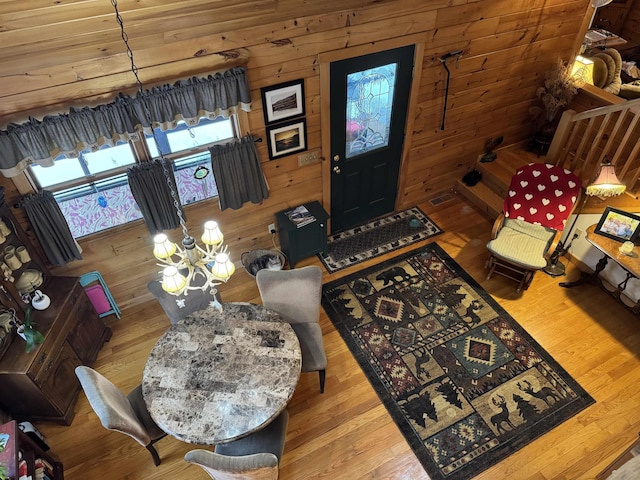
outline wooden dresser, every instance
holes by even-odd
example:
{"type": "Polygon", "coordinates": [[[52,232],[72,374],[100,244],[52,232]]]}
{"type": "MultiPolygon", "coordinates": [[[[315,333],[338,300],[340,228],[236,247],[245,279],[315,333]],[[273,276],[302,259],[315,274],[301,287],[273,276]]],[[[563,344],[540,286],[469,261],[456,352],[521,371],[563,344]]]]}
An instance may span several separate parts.
{"type": "Polygon", "coordinates": [[[91,365],[95,360],[103,344],[111,338],[112,332],[99,317],[76,277],[50,277],[42,290],[51,298],[51,304],[46,310],[38,311],[34,310],[31,318],[45,338],[44,342],[26,354],[25,342],[19,337],[14,338],[7,351],[0,359],[0,407],[17,420],[52,421],[69,425],[74,417],[74,405],[81,388],[74,371],[77,365],[91,365]]]}

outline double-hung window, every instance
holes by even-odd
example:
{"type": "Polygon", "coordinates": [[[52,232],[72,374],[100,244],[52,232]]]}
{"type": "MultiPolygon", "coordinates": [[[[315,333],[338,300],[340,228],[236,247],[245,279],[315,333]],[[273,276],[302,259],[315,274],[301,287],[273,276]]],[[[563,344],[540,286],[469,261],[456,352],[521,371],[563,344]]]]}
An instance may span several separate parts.
{"type": "Polygon", "coordinates": [[[142,218],[128,185],[126,169],[135,163],[149,161],[162,155],[172,162],[176,183],[175,188],[183,205],[214,197],[218,194],[211,168],[211,161],[208,148],[217,143],[224,143],[238,137],[237,116],[227,118],[219,117],[215,119],[201,118],[197,125],[188,126],[184,121],[177,122],[175,129],[163,131],[155,128],[154,135],[137,135],[134,140],[112,146],[107,145],[94,151],[84,151],[75,157],[61,155],[51,167],[29,166],[29,175],[36,187],[52,191],[68,223],[74,237],[78,238],[142,218]]]}

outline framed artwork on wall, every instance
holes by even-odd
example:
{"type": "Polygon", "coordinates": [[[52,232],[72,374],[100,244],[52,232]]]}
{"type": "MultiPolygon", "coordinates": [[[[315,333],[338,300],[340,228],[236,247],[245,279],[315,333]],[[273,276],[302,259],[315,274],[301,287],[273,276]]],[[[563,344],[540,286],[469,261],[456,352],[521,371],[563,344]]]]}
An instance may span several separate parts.
{"type": "Polygon", "coordinates": [[[284,120],[304,115],[305,111],[304,96],[304,79],[296,80],[262,88],[261,92],[265,125],[269,125],[284,120]]]}
{"type": "Polygon", "coordinates": [[[271,127],[267,127],[268,151],[270,160],[271,160],[297,152],[303,151],[307,149],[306,138],[306,120],[303,118],[289,123],[281,124],[271,127]]]}
{"type": "Polygon", "coordinates": [[[595,228],[594,233],[622,242],[627,241],[634,241],[640,232],[640,216],[636,215],[611,207],[607,207],[595,228]]]}

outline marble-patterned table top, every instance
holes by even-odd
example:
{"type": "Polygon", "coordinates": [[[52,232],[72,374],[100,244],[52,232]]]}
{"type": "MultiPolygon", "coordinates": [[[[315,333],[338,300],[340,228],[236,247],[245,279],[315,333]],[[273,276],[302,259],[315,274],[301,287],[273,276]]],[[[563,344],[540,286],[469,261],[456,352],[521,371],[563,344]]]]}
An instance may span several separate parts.
{"type": "Polygon", "coordinates": [[[167,433],[187,443],[209,445],[229,442],[245,436],[267,424],[283,410],[292,396],[300,375],[301,367],[301,352],[298,338],[289,324],[283,321],[278,314],[259,305],[240,303],[225,303],[222,312],[210,307],[190,315],[169,328],[152,349],[145,366],[142,385],[144,399],[152,418],[167,433]]]}

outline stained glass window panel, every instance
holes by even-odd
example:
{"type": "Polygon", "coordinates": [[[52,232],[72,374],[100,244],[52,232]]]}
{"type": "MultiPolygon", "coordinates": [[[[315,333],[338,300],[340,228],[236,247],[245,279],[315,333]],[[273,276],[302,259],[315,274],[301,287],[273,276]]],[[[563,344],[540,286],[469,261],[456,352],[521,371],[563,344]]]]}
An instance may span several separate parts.
{"type": "Polygon", "coordinates": [[[390,124],[396,78],[397,64],[394,63],[346,75],[347,76],[346,133],[346,158],[350,158],[358,155],[388,146],[389,140],[390,124]]]}

